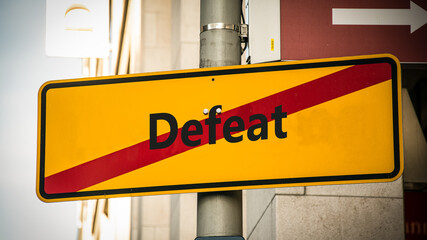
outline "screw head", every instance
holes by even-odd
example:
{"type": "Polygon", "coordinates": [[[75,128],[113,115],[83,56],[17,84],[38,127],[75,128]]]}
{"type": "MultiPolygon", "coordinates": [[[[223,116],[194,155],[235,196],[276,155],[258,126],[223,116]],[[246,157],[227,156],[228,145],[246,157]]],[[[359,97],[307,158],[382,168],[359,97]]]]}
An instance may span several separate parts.
{"type": "Polygon", "coordinates": [[[216,111],[219,115],[222,111],[222,109],[221,108],[217,108],[216,111]]]}
{"type": "Polygon", "coordinates": [[[206,115],[210,112],[209,111],[208,109],[204,109],[203,111],[204,115],[206,115]]]}

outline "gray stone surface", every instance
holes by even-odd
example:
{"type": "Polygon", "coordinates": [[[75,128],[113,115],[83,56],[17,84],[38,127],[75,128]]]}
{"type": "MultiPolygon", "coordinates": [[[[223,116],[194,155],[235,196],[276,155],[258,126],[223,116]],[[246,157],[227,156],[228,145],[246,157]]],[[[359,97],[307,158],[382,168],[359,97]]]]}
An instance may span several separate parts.
{"type": "Polygon", "coordinates": [[[275,201],[273,200],[268,206],[266,210],[255,225],[253,230],[250,232],[248,234],[247,240],[272,240],[276,239],[276,222],[275,218],[276,214],[275,201]]]}
{"type": "Polygon", "coordinates": [[[192,239],[196,238],[197,212],[197,193],[188,193],[186,194],[177,194],[171,195],[171,200],[170,205],[171,205],[170,228],[170,240],[183,240],[192,239]]]}
{"type": "Polygon", "coordinates": [[[353,197],[306,196],[276,196],[276,229],[277,239],[311,239],[352,239],[356,240],[363,239],[404,239],[403,199],[379,198],[353,197]]]}
{"type": "Polygon", "coordinates": [[[255,189],[253,190],[246,190],[246,197],[246,232],[249,234],[255,226],[273,199],[275,195],[275,189],[255,189]]]}
{"type": "Polygon", "coordinates": [[[264,213],[276,194],[285,195],[303,195],[305,192],[304,187],[287,187],[285,188],[280,188],[260,189],[246,190],[246,214],[245,212],[246,218],[246,227],[245,231],[248,235],[252,231],[255,225],[259,220],[264,213]]]}
{"type": "Polygon", "coordinates": [[[276,188],[276,194],[294,195],[304,195],[305,193],[305,187],[285,187],[283,188],[276,188]]]}
{"type": "Polygon", "coordinates": [[[306,195],[324,195],[347,196],[355,196],[378,197],[382,197],[403,198],[403,188],[402,177],[397,180],[393,182],[381,183],[372,183],[354,184],[338,185],[334,185],[314,186],[306,187],[306,195]]]}

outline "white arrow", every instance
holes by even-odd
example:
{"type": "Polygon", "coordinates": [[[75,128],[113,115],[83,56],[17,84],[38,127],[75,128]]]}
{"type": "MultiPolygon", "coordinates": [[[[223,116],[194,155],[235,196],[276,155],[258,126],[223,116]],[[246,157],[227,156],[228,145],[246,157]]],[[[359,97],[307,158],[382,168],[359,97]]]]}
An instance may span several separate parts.
{"type": "Polygon", "coordinates": [[[335,8],[332,9],[332,21],[333,25],[410,25],[411,34],[427,23],[427,11],[420,7],[416,4],[411,1],[410,4],[410,9],[357,9],[335,8]]]}

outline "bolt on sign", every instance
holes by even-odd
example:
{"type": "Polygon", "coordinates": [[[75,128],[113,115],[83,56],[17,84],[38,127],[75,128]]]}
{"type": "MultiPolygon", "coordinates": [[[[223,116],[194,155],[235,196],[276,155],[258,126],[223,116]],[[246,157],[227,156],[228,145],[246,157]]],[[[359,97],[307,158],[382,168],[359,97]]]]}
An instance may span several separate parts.
{"type": "Polygon", "coordinates": [[[38,108],[38,151],[37,194],[41,200],[48,202],[112,197],[277,187],[394,181],[403,171],[400,64],[393,55],[377,55],[225,67],[57,81],[46,82],[40,89],[38,108]]]}

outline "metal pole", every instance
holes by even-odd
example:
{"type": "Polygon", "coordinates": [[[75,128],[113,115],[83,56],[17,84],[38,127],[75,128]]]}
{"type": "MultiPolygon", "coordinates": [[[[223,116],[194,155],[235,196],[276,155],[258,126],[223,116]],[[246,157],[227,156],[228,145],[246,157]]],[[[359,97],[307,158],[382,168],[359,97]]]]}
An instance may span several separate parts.
{"type": "MultiPolygon", "coordinates": [[[[240,19],[242,3],[241,0],[201,0],[200,24],[201,28],[200,39],[200,68],[224,66],[241,64],[241,48],[239,31],[240,27],[240,19]]],[[[201,240],[207,237],[220,237],[214,239],[242,239],[242,191],[228,191],[226,192],[219,192],[199,193],[197,203],[197,240],[201,240]]]]}
{"type": "Polygon", "coordinates": [[[234,65],[241,65],[241,48],[239,32],[240,25],[241,5],[241,0],[201,0],[201,15],[200,23],[201,27],[200,42],[200,68],[234,65]]]}

